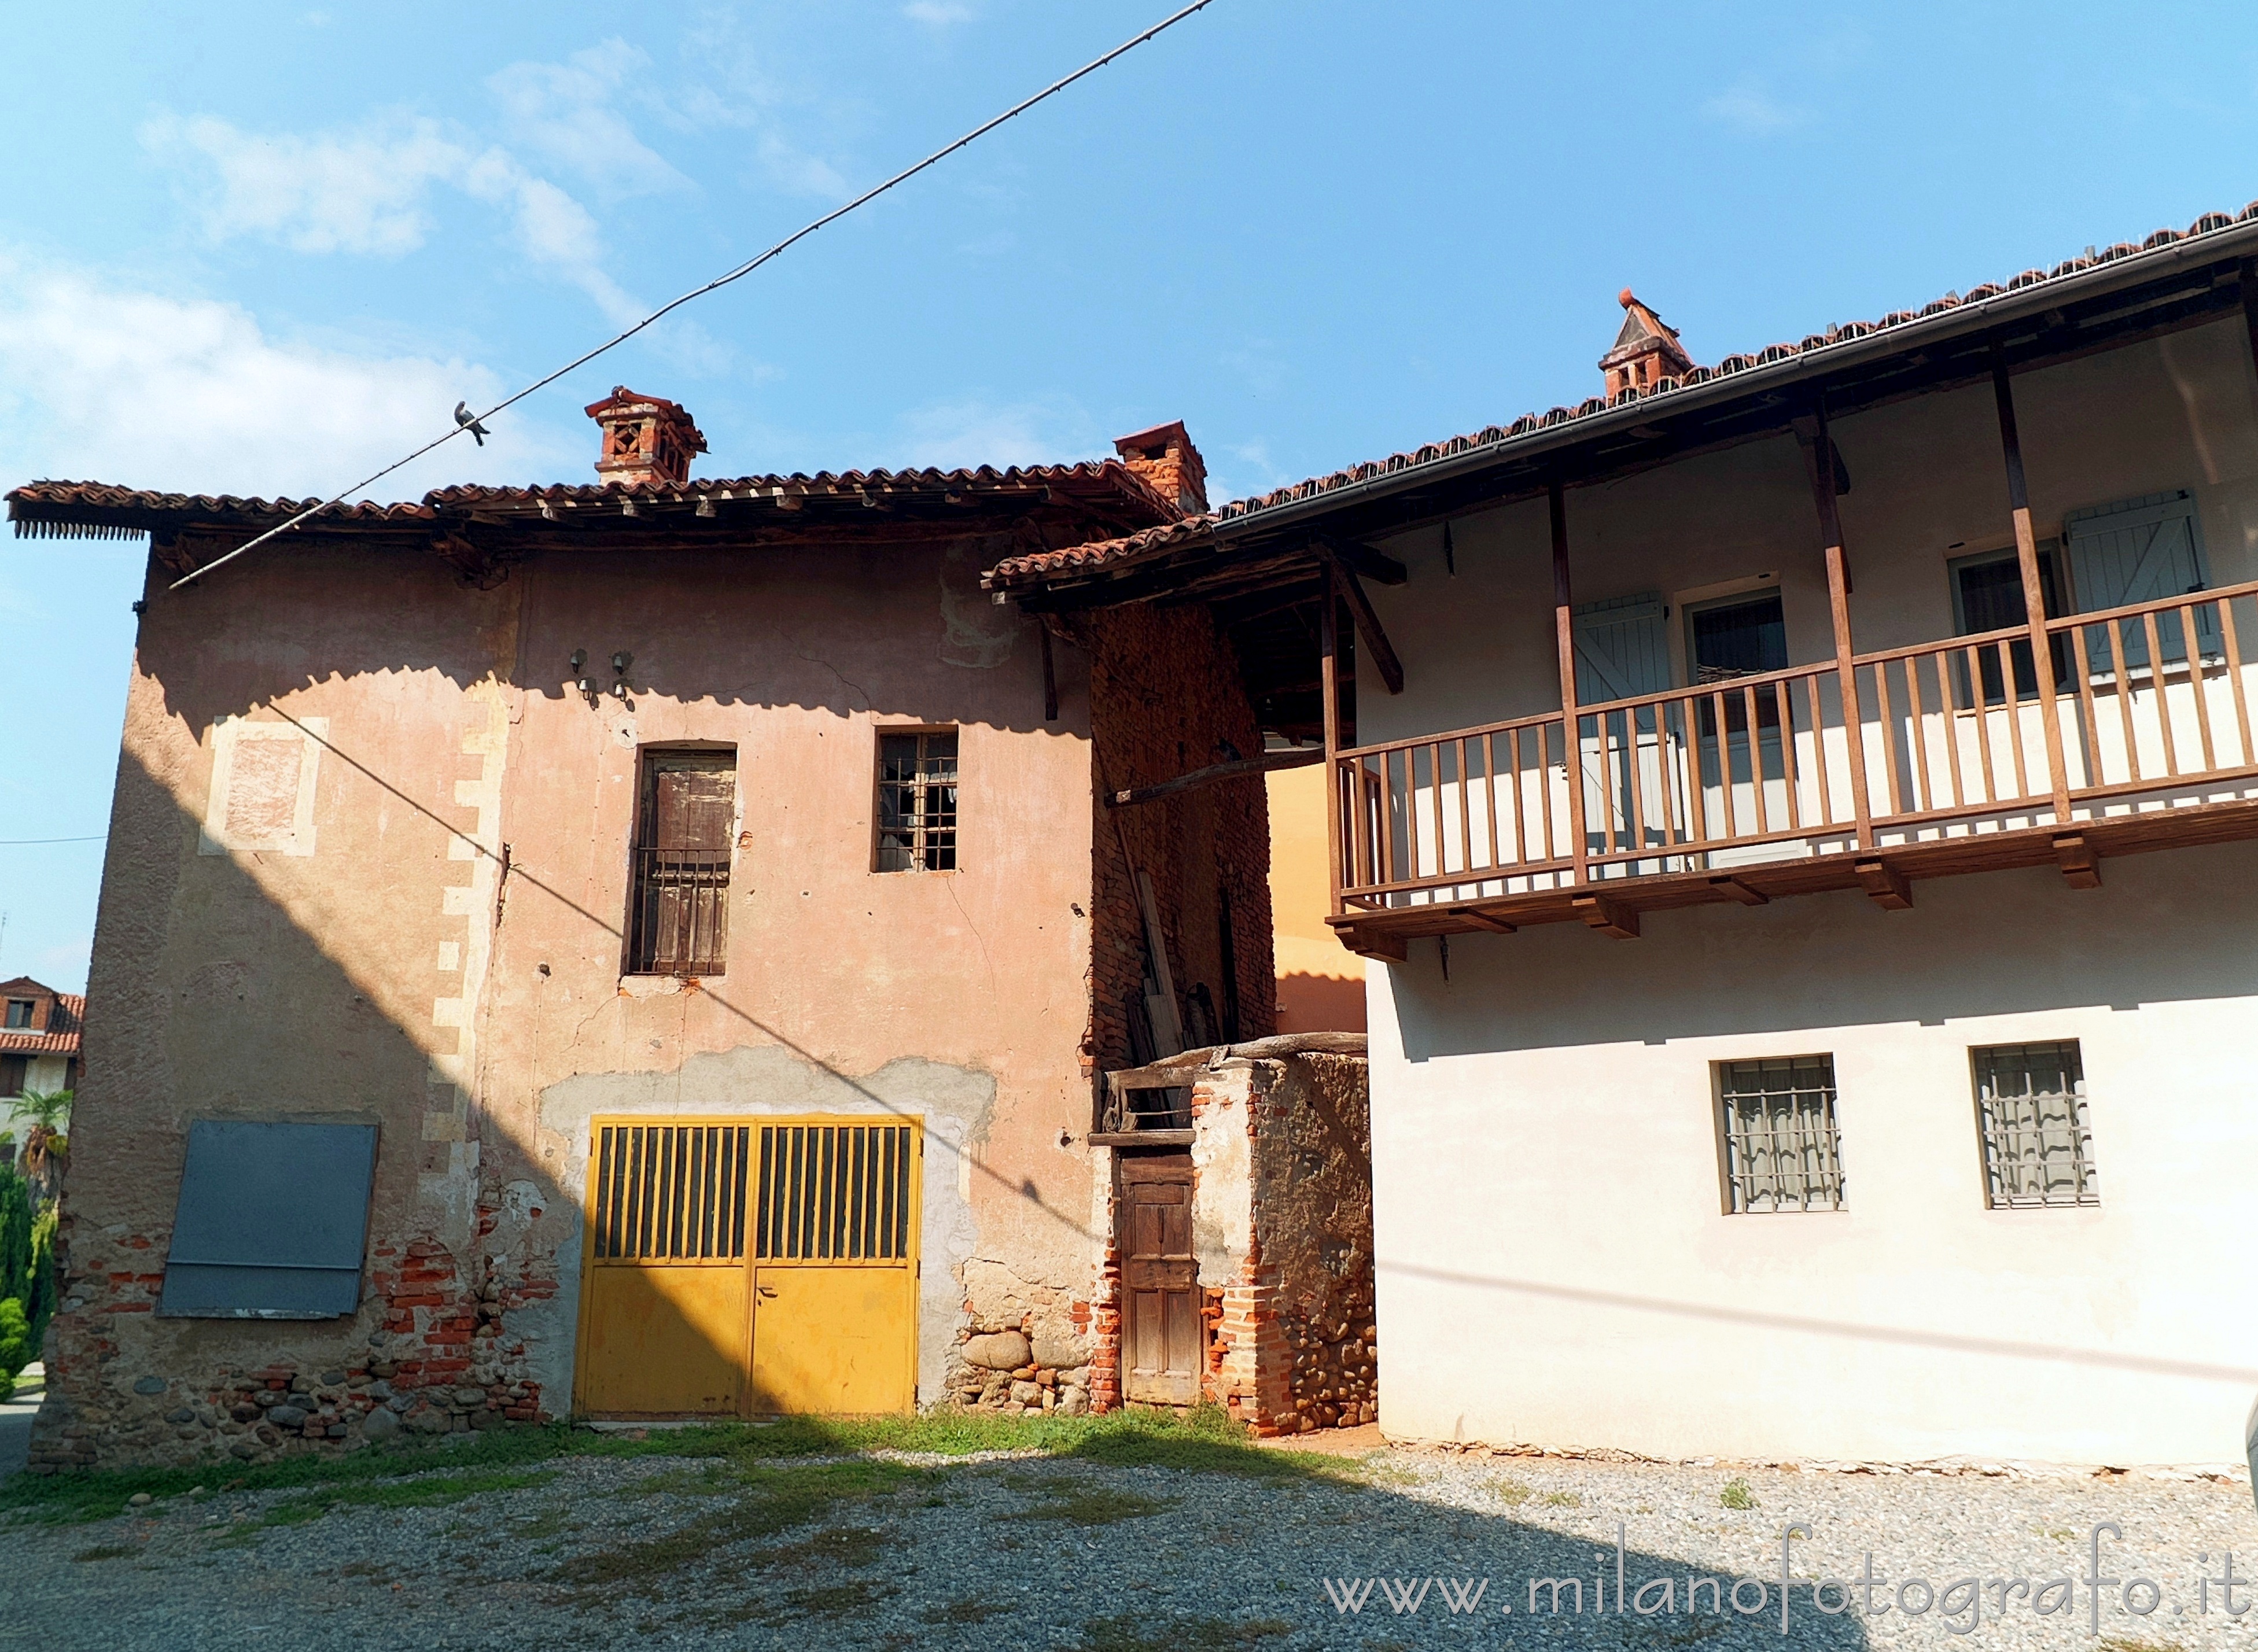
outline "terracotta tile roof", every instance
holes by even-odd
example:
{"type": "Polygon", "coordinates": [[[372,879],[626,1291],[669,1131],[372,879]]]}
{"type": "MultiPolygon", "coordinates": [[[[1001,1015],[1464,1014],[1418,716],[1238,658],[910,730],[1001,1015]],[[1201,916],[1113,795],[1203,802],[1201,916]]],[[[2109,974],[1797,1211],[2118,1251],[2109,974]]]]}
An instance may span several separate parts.
{"type": "Polygon", "coordinates": [[[1753,370],[1801,358],[2008,294],[2080,276],[2091,271],[2168,249],[2178,243],[2258,223],[2258,201],[2236,214],[2206,213],[2184,230],[2160,228],[2141,243],[2119,243],[2043,269],[2029,268],[2003,282],[1982,284],[1964,293],[1949,293],[1916,309],[1897,309],[1876,320],[1839,323],[1795,342],[1778,342],[1755,352],[1731,354],[1710,367],[1694,366],[1681,377],[1665,377],[1655,385],[1523,415],[1512,422],[1339,471],[1107,541],[1012,557],[998,563],[983,580],[991,588],[1037,585],[1048,578],[1131,561],[1209,538],[1232,538],[1234,526],[1284,507],[1486,449],[1497,448],[1637,402],[1651,402],[1753,370]]]}
{"type": "MultiPolygon", "coordinates": [[[[407,524],[437,521],[452,510],[595,507],[630,500],[692,505],[704,500],[885,498],[890,495],[1005,493],[1047,486],[1075,499],[1113,505],[1167,522],[1182,514],[1117,458],[1047,466],[799,473],[674,482],[564,484],[508,486],[457,485],[430,491],[419,500],[386,504],[368,501],[334,507],[319,521],[407,524]]],[[[320,500],[141,491],[98,482],[39,480],[18,486],[4,495],[18,537],[124,537],[190,521],[268,528],[317,504],[320,500]]]]}
{"type": "MultiPolygon", "coordinates": [[[[82,995],[55,993],[46,1032],[0,1031],[0,1053],[79,1054],[85,1001],[82,995]]],[[[46,994],[49,989],[27,980],[0,985],[0,993],[21,988],[46,994]]]]}

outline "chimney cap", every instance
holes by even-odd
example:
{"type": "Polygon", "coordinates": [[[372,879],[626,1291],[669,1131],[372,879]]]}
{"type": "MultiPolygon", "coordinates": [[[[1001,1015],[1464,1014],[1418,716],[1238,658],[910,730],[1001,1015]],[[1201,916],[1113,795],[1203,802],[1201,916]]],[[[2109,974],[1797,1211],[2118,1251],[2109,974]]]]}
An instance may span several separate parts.
{"type": "Polygon", "coordinates": [[[1182,420],[1175,420],[1115,438],[1114,446],[1125,466],[1162,498],[1189,515],[1208,509],[1204,460],[1182,420]]]}
{"type": "Polygon", "coordinates": [[[707,440],[682,405],[663,398],[641,394],[617,385],[609,397],[588,405],[585,411],[603,430],[602,450],[595,466],[600,477],[631,485],[687,482],[692,455],[708,451],[707,440]]]}

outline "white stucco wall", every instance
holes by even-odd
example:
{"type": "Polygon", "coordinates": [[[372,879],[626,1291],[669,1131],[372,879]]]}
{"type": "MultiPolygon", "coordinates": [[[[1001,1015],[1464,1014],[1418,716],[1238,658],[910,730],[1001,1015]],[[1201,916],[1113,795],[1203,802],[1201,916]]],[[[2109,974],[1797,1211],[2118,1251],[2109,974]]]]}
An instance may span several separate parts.
{"type": "MultiPolygon", "coordinates": [[[[1414,941],[1407,965],[1373,966],[1369,994],[1379,1314],[1388,1373],[1381,1420],[1391,1436],[1621,1447],[1658,1455],[1907,1460],[1956,1456],[2078,1463],[2236,1463],[2258,1373],[2252,1182],[2258,1153],[2258,845],[2245,843],[2107,861],[2101,891],[2071,892],[2056,871],[1999,872],[1917,884],[1914,911],[1885,913],[1856,893],[1645,915],[1644,939],[1613,942],[1575,925],[1452,938],[1447,982],[1432,939],[1414,941]],[[1840,1214],[1723,1216],[1711,1063],[1821,1052],[1835,1057],[1849,1202],[1840,1214]],[[2097,1209],[1986,1210],[1967,1053],[1973,1046],[2076,1038],[2084,1047],[2103,1202],[2097,1209]]],[[[2038,534],[2057,534],[2064,512],[2183,486],[2194,490],[2212,585],[2258,576],[2258,386],[2239,318],[2014,379],[2038,534]]],[[[1800,454],[1786,434],[1567,493],[1570,556],[1578,603],[1654,591],[1670,604],[1673,681],[1686,681],[1684,605],[1764,575],[1780,591],[1792,663],[1833,656],[1817,528],[1800,454]]],[[[1405,692],[1359,696],[1358,739],[1392,741],[1557,708],[1547,508],[1540,498],[1455,521],[1456,577],[1445,575],[1438,527],[1386,541],[1412,578],[1370,593],[1406,665],[1405,692]]],[[[1907,646],[1953,635],[1949,561],[2013,543],[1992,391],[1979,385],[1840,418],[1834,430],[1854,483],[1840,502],[1857,585],[1849,606],[1859,650],[1907,646]]]]}
{"type": "Polygon", "coordinates": [[[2258,1375],[2258,1269],[2254,1269],[2252,1174],[2258,1163],[2258,843],[2171,850],[2107,862],[2104,890],[2075,893],[2051,871],[1996,872],[1920,884],[1914,911],[1885,913],[1856,893],[1647,915],[1643,939],[1618,943],[1569,925],[1452,939],[1448,982],[1431,939],[1371,975],[1374,1197],[1380,1319],[1388,1371],[1381,1420],[1389,1436],[1617,1447],[1659,1456],[1910,1460],[1951,1457],[2117,1464],[2235,1463],[2258,1375]],[[1712,1062],[1821,1052],[1835,1057],[1847,1208],[1833,1214],[1722,1215],[1712,1062]],[[2075,1038],[2082,1043],[2102,1201],[2097,1209],[1986,1209],[1967,1052],[1978,1045],[2075,1038]]]}

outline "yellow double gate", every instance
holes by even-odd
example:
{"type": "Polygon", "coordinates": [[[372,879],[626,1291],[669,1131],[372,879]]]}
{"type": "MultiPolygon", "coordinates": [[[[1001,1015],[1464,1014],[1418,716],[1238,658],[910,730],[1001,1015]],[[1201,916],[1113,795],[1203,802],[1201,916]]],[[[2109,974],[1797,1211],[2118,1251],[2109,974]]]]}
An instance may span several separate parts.
{"type": "Polygon", "coordinates": [[[785,1118],[598,1117],[591,1123],[576,1407],[585,1414],[617,1417],[900,1413],[914,1408],[922,1131],[914,1121],[814,1115],[785,1118]]]}

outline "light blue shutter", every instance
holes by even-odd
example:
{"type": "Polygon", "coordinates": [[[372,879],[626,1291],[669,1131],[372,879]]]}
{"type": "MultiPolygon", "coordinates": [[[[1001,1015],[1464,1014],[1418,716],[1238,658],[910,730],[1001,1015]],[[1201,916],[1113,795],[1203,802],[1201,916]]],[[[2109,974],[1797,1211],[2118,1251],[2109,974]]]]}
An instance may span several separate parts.
{"type": "MultiPolygon", "coordinates": [[[[2065,520],[2064,533],[2077,610],[2088,612],[2166,600],[2204,588],[2205,581],[2194,501],[2183,489],[2073,514],[2065,520]]],[[[2111,633],[2122,637],[2127,666],[2137,669],[2148,665],[2147,642],[2141,627],[2113,626],[2087,633],[2089,656],[2096,670],[2109,669],[2111,633]]],[[[2179,617],[2162,614],[2157,623],[2167,662],[2186,657],[2179,617]]],[[[2216,649],[2216,616],[2206,608],[2198,613],[2198,645],[2206,652],[2216,649]]]]}
{"type": "Polygon", "coordinates": [[[1578,702],[1588,705],[1661,692],[1671,686],[1665,609],[1658,593],[1649,592],[1583,605],[1573,610],[1578,702]]]}

